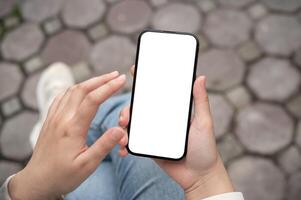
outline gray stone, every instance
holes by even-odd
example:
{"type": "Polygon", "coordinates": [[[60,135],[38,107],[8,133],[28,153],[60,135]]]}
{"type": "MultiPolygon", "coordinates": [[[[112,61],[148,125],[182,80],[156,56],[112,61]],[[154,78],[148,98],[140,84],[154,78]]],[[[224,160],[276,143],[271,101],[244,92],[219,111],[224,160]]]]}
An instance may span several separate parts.
{"type": "Polygon", "coordinates": [[[25,70],[27,74],[30,74],[42,68],[43,68],[44,64],[41,58],[42,57],[37,56],[35,57],[33,57],[29,59],[29,60],[25,62],[24,67],[25,70]]]}
{"type": "Polygon", "coordinates": [[[84,61],[87,60],[90,50],[90,43],[85,35],[78,31],[68,30],[65,31],[56,35],[49,39],[47,44],[43,51],[41,56],[43,60],[46,64],[51,64],[55,62],[63,62],[69,65],[73,65],[84,61]]]}
{"type": "Polygon", "coordinates": [[[37,22],[41,22],[47,19],[56,15],[60,12],[62,4],[63,4],[63,0],[26,0],[25,2],[24,0],[21,9],[22,7],[22,13],[24,18],[30,21],[37,22]]]}
{"type": "Polygon", "coordinates": [[[17,26],[20,22],[20,19],[18,17],[14,16],[10,16],[4,19],[4,25],[6,29],[10,29],[17,26]]]}
{"type": "Polygon", "coordinates": [[[251,19],[257,20],[263,17],[268,13],[264,5],[260,4],[261,3],[257,3],[253,5],[248,9],[248,11],[249,15],[253,18],[251,19]]]}
{"type": "Polygon", "coordinates": [[[297,127],[296,132],[297,132],[296,135],[296,143],[301,149],[301,120],[300,120],[297,127]]]}
{"type": "Polygon", "coordinates": [[[207,40],[205,36],[201,33],[197,33],[196,35],[198,39],[199,43],[199,52],[205,51],[208,47],[209,45],[207,40]]]}
{"type": "Polygon", "coordinates": [[[198,61],[198,74],[203,74],[207,76],[207,86],[209,89],[221,91],[228,89],[232,87],[241,83],[242,82],[245,70],[245,65],[238,56],[234,52],[226,50],[221,50],[213,49],[200,55],[198,61]]]}
{"type": "Polygon", "coordinates": [[[23,78],[21,71],[18,66],[8,63],[0,63],[0,100],[2,100],[17,93],[18,88],[19,89],[21,82],[23,78]]]}
{"type": "Polygon", "coordinates": [[[257,44],[252,41],[248,41],[243,44],[242,45],[238,50],[238,52],[240,56],[244,61],[248,62],[253,61],[259,58],[262,54],[262,53],[257,44]]]}
{"type": "Polygon", "coordinates": [[[167,30],[178,31],[189,32],[193,33],[198,31],[201,27],[202,19],[200,14],[196,7],[193,6],[188,4],[180,3],[174,2],[176,3],[171,3],[158,9],[156,13],[154,14],[152,22],[152,26],[156,29],[167,30]]]}
{"type": "Polygon", "coordinates": [[[3,57],[7,59],[13,59],[11,60],[21,61],[34,54],[37,53],[41,46],[44,40],[44,37],[41,31],[37,25],[29,23],[25,23],[13,31],[8,34],[4,39],[1,48],[3,57]]]}
{"type": "Polygon", "coordinates": [[[167,3],[169,1],[167,0],[150,0],[150,3],[154,6],[156,7],[161,6],[167,3]]]}
{"type": "Polygon", "coordinates": [[[38,118],[36,114],[29,112],[25,111],[18,115],[5,122],[3,126],[0,143],[1,143],[2,152],[5,156],[19,160],[23,160],[25,159],[31,154],[32,150],[31,146],[29,142],[29,136],[34,125],[38,118]]]}
{"type": "Polygon", "coordinates": [[[252,22],[249,18],[244,12],[236,10],[226,9],[220,9],[213,12],[209,13],[204,25],[204,31],[206,35],[211,41],[215,45],[223,47],[234,47],[238,45],[243,42],[247,41],[249,39],[252,22]]]}
{"type": "Polygon", "coordinates": [[[301,192],[301,172],[294,174],[289,178],[288,185],[288,196],[287,194],[288,198],[286,199],[291,200],[300,200],[301,192]]]}
{"type": "Polygon", "coordinates": [[[91,77],[92,74],[88,64],[84,62],[80,63],[79,63],[74,66],[72,66],[72,70],[73,76],[75,80],[77,83],[86,80],[91,77]]]}
{"type": "Polygon", "coordinates": [[[252,200],[257,200],[261,199],[268,200],[281,200],[284,198],[285,186],[286,183],[284,175],[278,167],[269,160],[257,157],[246,156],[234,162],[229,166],[228,171],[230,176],[234,183],[236,190],[242,192],[245,199],[252,200]]]}
{"type": "Polygon", "coordinates": [[[97,25],[88,30],[88,34],[90,38],[94,41],[97,41],[103,38],[108,35],[109,32],[107,26],[104,24],[97,24],[97,25]]]}
{"type": "Polygon", "coordinates": [[[30,76],[30,77],[26,79],[26,81],[24,85],[24,87],[21,93],[21,97],[25,105],[31,108],[36,109],[38,108],[37,101],[36,90],[37,84],[39,80],[40,76],[40,73],[37,73],[30,76]]]}
{"type": "Polygon", "coordinates": [[[49,20],[44,23],[43,26],[45,31],[47,35],[51,35],[56,33],[60,30],[62,29],[62,24],[60,20],[56,18],[49,20]]]}
{"type": "Polygon", "coordinates": [[[241,8],[249,5],[255,1],[257,0],[218,0],[219,3],[223,6],[227,6],[237,8],[241,8]]]}
{"type": "Polygon", "coordinates": [[[20,105],[20,101],[17,97],[13,97],[15,98],[12,98],[8,100],[3,103],[2,104],[1,108],[4,115],[5,116],[10,116],[15,113],[21,110],[22,108],[21,103],[20,105]]]}
{"type": "Polygon", "coordinates": [[[11,11],[16,4],[16,1],[14,0],[1,0],[0,3],[0,18],[1,18],[9,14],[10,14],[11,11]]]}
{"type": "Polygon", "coordinates": [[[272,10],[279,11],[292,12],[298,10],[300,7],[301,9],[301,1],[299,0],[263,0],[263,2],[268,8],[272,10]]]}
{"type": "Polygon", "coordinates": [[[257,41],[264,51],[270,54],[286,56],[290,55],[293,51],[298,49],[301,45],[301,26],[297,19],[293,17],[281,15],[269,15],[258,23],[256,27],[255,37],[257,41]]]}
{"type": "Polygon", "coordinates": [[[210,94],[209,96],[209,100],[212,116],[214,124],[215,137],[219,138],[228,132],[233,115],[234,112],[232,107],[226,100],[223,96],[216,94],[210,94]]]}
{"type": "Polygon", "coordinates": [[[133,77],[129,71],[126,73],[126,82],[124,88],[124,92],[131,92],[132,88],[133,81],[133,77]]]}
{"type": "Polygon", "coordinates": [[[63,7],[62,14],[63,21],[69,26],[74,27],[81,28],[85,28],[101,19],[103,16],[105,12],[106,7],[104,2],[101,0],[84,0],[86,1],[78,0],[66,0],[63,7]]]}
{"type": "Polygon", "coordinates": [[[229,91],[227,91],[226,95],[227,97],[234,106],[239,109],[240,108],[245,107],[243,106],[249,105],[252,100],[252,98],[248,90],[248,89],[243,86],[239,86],[234,88],[229,91]]]}
{"type": "Polygon", "coordinates": [[[90,55],[90,62],[98,74],[102,74],[107,73],[114,70],[118,70],[122,73],[127,72],[134,62],[136,48],[127,37],[113,35],[97,43],[93,48],[90,55]]]}
{"type": "Polygon", "coordinates": [[[301,169],[301,155],[299,151],[296,147],[292,146],[285,151],[280,154],[278,158],[278,161],[280,165],[287,173],[292,174],[296,172],[300,169],[301,169]]]}
{"type": "Polygon", "coordinates": [[[281,102],[285,100],[295,92],[296,92],[299,86],[300,82],[300,76],[297,70],[291,66],[289,62],[283,59],[271,58],[267,57],[254,64],[251,68],[250,72],[247,78],[247,82],[250,87],[259,98],[266,100],[272,100],[281,102]]]}
{"type": "Polygon", "coordinates": [[[217,7],[215,1],[209,0],[202,0],[200,1],[196,1],[201,10],[206,13],[211,11],[215,9],[217,7]]]}
{"type": "Polygon", "coordinates": [[[119,2],[121,0],[107,0],[105,1],[111,4],[119,2]]]}
{"type": "Polygon", "coordinates": [[[272,154],[280,150],[288,145],[292,141],[293,133],[293,122],[289,115],[280,107],[276,105],[264,103],[257,103],[246,107],[240,110],[236,118],[236,126],[235,131],[242,144],[250,151],[259,153],[264,154],[272,154]]]}
{"type": "Polygon", "coordinates": [[[19,164],[14,162],[6,161],[0,161],[0,184],[2,185],[8,177],[16,173],[22,169],[22,166],[19,164]]]}
{"type": "Polygon", "coordinates": [[[150,7],[145,1],[137,0],[128,0],[126,1],[122,1],[114,5],[109,11],[107,17],[107,22],[113,31],[115,31],[128,34],[143,30],[148,24],[149,21],[152,13],[152,11],[150,7]]]}
{"type": "Polygon", "coordinates": [[[218,148],[222,158],[224,162],[228,162],[232,159],[242,154],[243,153],[243,149],[242,147],[237,140],[232,134],[227,134],[223,139],[222,141],[218,143],[218,148]]]}
{"type": "Polygon", "coordinates": [[[299,94],[299,95],[290,100],[287,104],[287,107],[290,112],[296,117],[301,119],[301,94],[299,94]]]}
{"type": "Polygon", "coordinates": [[[297,50],[295,54],[294,59],[295,63],[301,68],[301,48],[297,50]]]}

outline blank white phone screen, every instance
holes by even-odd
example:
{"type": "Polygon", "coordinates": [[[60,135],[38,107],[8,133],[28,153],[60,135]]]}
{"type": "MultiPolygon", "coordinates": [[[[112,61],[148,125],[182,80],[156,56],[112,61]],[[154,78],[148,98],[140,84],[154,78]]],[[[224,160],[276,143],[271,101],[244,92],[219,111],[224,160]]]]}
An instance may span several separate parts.
{"type": "Polygon", "coordinates": [[[128,149],[133,153],[174,159],[178,159],[182,157],[185,151],[185,147],[190,103],[196,52],[197,46],[197,41],[193,36],[186,34],[179,34],[163,32],[152,32],[148,31],[143,33],[140,38],[140,44],[136,69],[136,75],[131,116],[131,122],[129,126],[129,140],[128,149]]]}

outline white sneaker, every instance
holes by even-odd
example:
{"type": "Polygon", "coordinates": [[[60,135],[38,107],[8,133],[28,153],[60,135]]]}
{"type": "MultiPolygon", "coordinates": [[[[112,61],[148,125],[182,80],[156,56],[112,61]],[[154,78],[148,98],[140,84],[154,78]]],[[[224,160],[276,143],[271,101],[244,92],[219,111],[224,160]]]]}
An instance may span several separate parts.
{"type": "Polygon", "coordinates": [[[30,137],[30,143],[33,149],[39,136],[40,131],[45,120],[50,106],[56,96],[64,91],[71,86],[75,84],[74,77],[73,79],[72,73],[68,66],[63,63],[54,63],[45,70],[42,74],[39,80],[36,91],[38,105],[39,113],[40,113],[39,120],[35,125],[32,130],[30,137]]]}

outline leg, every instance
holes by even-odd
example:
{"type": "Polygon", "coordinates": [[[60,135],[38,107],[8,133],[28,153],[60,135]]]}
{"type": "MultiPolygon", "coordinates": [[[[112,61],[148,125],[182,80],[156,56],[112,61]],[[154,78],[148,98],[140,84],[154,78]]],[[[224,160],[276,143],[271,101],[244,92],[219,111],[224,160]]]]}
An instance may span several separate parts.
{"type": "MultiPolygon", "coordinates": [[[[120,158],[118,155],[118,151],[119,147],[115,147],[110,154],[114,168],[120,191],[119,194],[119,199],[125,200],[138,199],[176,199],[184,199],[184,194],[182,188],[165,174],[152,159],[139,157],[130,155],[125,158],[120,158]]],[[[103,104],[91,126],[92,128],[97,129],[95,137],[99,137],[102,132],[111,127],[119,125],[118,124],[119,113],[123,107],[129,104],[130,100],[130,95],[121,95],[113,98],[103,104]]]]}
{"type": "Polygon", "coordinates": [[[77,188],[72,192],[67,195],[65,199],[68,200],[92,200],[96,199],[103,200],[117,200],[118,195],[118,191],[116,187],[117,184],[112,165],[113,164],[109,161],[104,161],[99,166],[94,173],[90,176],[77,188]]]}

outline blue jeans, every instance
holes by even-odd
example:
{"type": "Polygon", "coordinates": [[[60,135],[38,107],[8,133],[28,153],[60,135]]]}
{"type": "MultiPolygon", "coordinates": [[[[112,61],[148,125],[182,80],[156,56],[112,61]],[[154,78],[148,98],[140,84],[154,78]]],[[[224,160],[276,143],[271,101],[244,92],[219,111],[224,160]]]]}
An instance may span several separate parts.
{"type": "MultiPolygon", "coordinates": [[[[118,153],[119,148],[117,145],[99,166],[94,173],[87,178],[79,187],[69,194],[67,195],[66,200],[131,200],[135,199],[140,200],[184,200],[184,193],[181,187],[168,176],[166,174],[152,159],[129,155],[124,158],[119,158],[118,153]]],[[[100,137],[107,129],[118,125],[119,114],[122,108],[130,104],[130,94],[124,94],[118,96],[112,97],[101,105],[94,119],[91,124],[87,140],[88,145],[90,145],[100,137]]]]}

